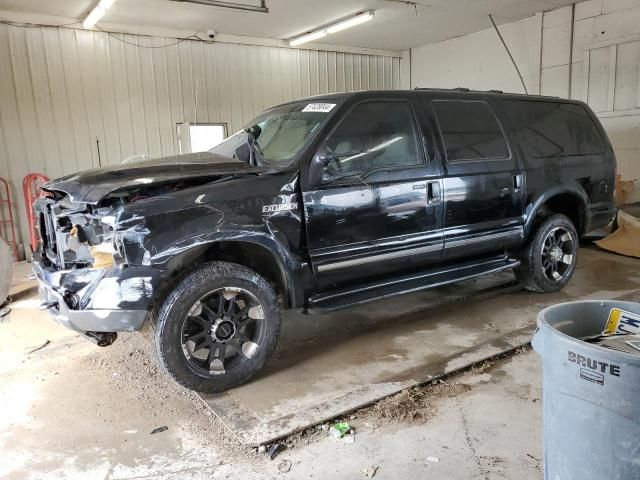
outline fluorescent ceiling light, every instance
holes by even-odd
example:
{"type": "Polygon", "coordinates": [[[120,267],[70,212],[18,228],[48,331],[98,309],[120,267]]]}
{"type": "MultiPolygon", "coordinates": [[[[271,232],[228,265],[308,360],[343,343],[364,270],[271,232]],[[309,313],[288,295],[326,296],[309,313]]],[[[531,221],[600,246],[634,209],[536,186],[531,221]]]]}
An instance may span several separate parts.
{"type": "Polygon", "coordinates": [[[111,7],[115,0],[100,0],[98,4],[94,8],[88,15],[85,19],[82,24],[83,28],[90,29],[94,27],[99,20],[103,17],[107,10],[111,7]]]}
{"type": "Polygon", "coordinates": [[[269,10],[266,5],[266,0],[261,0],[260,6],[241,3],[238,3],[221,0],[173,0],[173,1],[206,5],[216,7],[232,9],[244,11],[267,13],[269,13],[269,10]]]}
{"type": "Polygon", "coordinates": [[[346,29],[366,22],[372,19],[374,15],[374,11],[369,11],[360,13],[350,18],[335,23],[326,27],[295,38],[289,41],[290,46],[297,46],[312,41],[316,40],[330,34],[336,33],[346,29]]]}
{"type": "Polygon", "coordinates": [[[372,19],[374,15],[373,11],[369,11],[357,15],[353,17],[335,24],[327,27],[327,32],[330,34],[336,33],[346,29],[366,22],[372,19]]]}
{"type": "Polygon", "coordinates": [[[328,34],[326,30],[320,30],[296,38],[290,41],[290,46],[295,46],[299,45],[319,39],[324,37],[328,34]]]}

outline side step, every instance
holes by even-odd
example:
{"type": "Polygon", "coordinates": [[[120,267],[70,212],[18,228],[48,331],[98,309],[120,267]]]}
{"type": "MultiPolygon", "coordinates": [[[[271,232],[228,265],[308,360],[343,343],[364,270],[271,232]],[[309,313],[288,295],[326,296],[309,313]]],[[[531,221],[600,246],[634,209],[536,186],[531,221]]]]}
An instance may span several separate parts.
{"type": "Polygon", "coordinates": [[[316,295],[310,298],[305,312],[311,314],[326,313],[361,304],[397,295],[423,290],[457,282],[516,267],[520,265],[520,261],[503,256],[498,256],[489,259],[446,266],[441,268],[388,279],[351,288],[331,291],[316,295]]]}

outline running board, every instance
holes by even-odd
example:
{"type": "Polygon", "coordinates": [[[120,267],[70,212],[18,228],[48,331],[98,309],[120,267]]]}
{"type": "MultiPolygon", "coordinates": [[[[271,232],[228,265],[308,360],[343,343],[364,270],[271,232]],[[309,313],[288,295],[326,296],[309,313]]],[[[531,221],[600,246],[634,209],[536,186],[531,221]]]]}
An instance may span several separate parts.
{"type": "Polygon", "coordinates": [[[397,295],[414,292],[457,282],[513,268],[520,266],[520,261],[503,256],[499,256],[478,262],[457,264],[437,269],[412,274],[358,286],[354,288],[335,290],[316,295],[309,299],[306,313],[313,314],[326,313],[397,295]]]}

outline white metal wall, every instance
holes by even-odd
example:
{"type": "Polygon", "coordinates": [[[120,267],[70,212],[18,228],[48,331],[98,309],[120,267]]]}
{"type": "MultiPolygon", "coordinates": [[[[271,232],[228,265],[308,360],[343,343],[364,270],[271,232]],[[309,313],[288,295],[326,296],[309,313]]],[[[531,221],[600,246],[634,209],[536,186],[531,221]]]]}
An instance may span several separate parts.
{"type": "Polygon", "coordinates": [[[105,33],[52,27],[17,27],[0,24],[0,177],[9,178],[14,189],[14,199],[18,200],[21,237],[26,240],[26,225],[21,190],[21,180],[29,172],[41,172],[52,178],[101,165],[116,164],[130,155],[146,153],[153,157],[177,153],[176,124],[184,122],[227,122],[229,132],[234,132],[266,107],[293,99],[322,93],[353,90],[400,88],[400,58],[383,56],[248,45],[183,41],[177,44],[175,39],[116,34],[116,38],[105,33]]]}
{"type": "MultiPolygon", "coordinates": [[[[495,31],[491,28],[483,31],[433,44],[422,46],[411,50],[411,85],[419,87],[432,87],[449,88],[464,87],[481,90],[499,89],[510,92],[524,93],[521,82],[495,31]]],[[[529,93],[539,93],[539,87],[541,27],[542,15],[537,15],[517,22],[501,25],[500,29],[520,69],[529,93]]]]}
{"type": "MultiPolygon", "coordinates": [[[[618,172],[624,180],[640,179],[640,0],[587,0],[570,6],[548,11],[518,22],[501,25],[500,29],[523,74],[530,92],[584,100],[594,109],[601,120],[613,145],[618,163],[618,172]]],[[[519,81],[506,53],[492,28],[484,31],[411,50],[411,69],[412,85],[428,87],[449,87],[464,86],[481,89],[499,89],[507,91],[522,92],[519,81]]],[[[635,193],[627,199],[631,202],[640,202],[640,181],[637,181],[635,193]]]]}
{"type": "MultiPolygon", "coordinates": [[[[618,172],[624,180],[640,179],[640,56],[640,0],[589,0],[575,4],[575,10],[568,7],[544,13],[542,91],[546,94],[568,96],[586,101],[596,112],[603,124],[613,145],[618,163],[618,172]]],[[[640,201],[640,186],[627,200],[633,202],[640,201]]]]}

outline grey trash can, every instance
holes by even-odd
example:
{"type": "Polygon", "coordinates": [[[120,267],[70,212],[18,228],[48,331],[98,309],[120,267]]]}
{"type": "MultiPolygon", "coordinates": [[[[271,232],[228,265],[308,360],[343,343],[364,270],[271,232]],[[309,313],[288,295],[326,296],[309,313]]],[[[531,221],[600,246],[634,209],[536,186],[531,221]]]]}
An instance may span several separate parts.
{"type": "Polygon", "coordinates": [[[556,305],[539,312],[538,327],[531,345],[543,357],[544,480],[623,480],[640,479],[640,355],[613,350],[579,340],[597,335],[604,330],[612,307],[640,315],[640,303],[605,301],[581,301],[556,305]]]}

